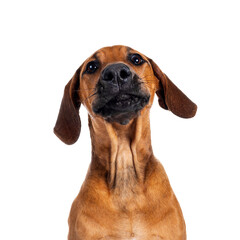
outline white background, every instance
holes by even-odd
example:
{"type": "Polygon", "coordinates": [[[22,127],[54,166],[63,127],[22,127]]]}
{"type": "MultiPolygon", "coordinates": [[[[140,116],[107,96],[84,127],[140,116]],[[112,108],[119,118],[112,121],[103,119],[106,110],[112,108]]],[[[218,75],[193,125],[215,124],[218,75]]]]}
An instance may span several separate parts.
{"type": "Polygon", "coordinates": [[[64,87],[75,71],[87,57],[101,47],[118,44],[127,45],[151,57],[179,88],[199,106],[196,117],[188,120],[179,118],[158,106],[156,97],[151,113],[151,124],[153,149],[156,156],[164,165],[172,186],[181,205],[187,226],[188,240],[228,239],[240,240],[240,189],[240,155],[239,151],[240,121],[239,107],[240,57],[240,18],[238,1],[150,1],[104,1],[29,1],[1,1],[0,8],[1,40],[0,49],[0,69],[0,148],[0,239],[49,240],[63,240],[67,238],[68,229],[67,220],[72,202],[78,193],[90,162],[91,152],[86,110],[81,107],[82,130],[80,138],[76,144],[71,146],[64,145],[52,132],[58,113],[64,87]]]}

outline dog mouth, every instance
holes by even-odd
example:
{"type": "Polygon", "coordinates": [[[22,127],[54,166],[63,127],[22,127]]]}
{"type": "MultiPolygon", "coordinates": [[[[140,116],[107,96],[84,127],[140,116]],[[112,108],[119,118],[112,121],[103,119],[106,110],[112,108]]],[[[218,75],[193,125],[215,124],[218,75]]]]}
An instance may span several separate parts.
{"type": "Polygon", "coordinates": [[[139,105],[143,107],[145,106],[145,103],[147,103],[148,99],[147,97],[139,96],[130,94],[126,94],[124,93],[118,95],[109,101],[107,105],[109,105],[107,106],[114,109],[118,109],[119,111],[123,111],[134,106],[138,106],[139,105]]]}
{"type": "Polygon", "coordinates": [[[127,93],[121,92],[116,95],[112,97],[109,99],[106,97],[98,100],[96,104],[94,104],[93,109],[94,112],[102,116],[108,120],[114,117],[115,120],[117,116],[122,116],[128,114],[129,116],[135,114],[147,105],[149,101],[150,97],[150,96],[146,94],[134,93],[127,93]]]}

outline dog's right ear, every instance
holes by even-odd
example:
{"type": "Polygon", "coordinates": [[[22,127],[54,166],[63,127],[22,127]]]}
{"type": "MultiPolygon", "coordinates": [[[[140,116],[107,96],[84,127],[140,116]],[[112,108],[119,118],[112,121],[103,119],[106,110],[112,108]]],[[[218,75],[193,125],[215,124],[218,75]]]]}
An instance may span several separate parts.
{"type": "Polygon", "coordinates": [[[165,109],[170,111],[176,115],[182,118],[190,118],[195,116],[197,109],[197,105],[188,98],[161,70],[157,65],[152,59],[149,59],[149,63],[150,61],[155,76],[159,81],[159,88],[156,93],[158,97],[158,101],[160,106],[165,109]]]}
{"type": "Polygon", "coordinates": [[[81,122],[79,114],[79,111],[81,103],[79,97],[78,91],[79,89],[80,83],[79,74],[80,76],[81,66],[75,73],[71,80],[68,83],[65,87],[64,93],[61,104],[57,120],[54,128],[54,132],[58,138],[68,145],[75,143],[78,139],[80,134],[81,126],[81,122]]]}

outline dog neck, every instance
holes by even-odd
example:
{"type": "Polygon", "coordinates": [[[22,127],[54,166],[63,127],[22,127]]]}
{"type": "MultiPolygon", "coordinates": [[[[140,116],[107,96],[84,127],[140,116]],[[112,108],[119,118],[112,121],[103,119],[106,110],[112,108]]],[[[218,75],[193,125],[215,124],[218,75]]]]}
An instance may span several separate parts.
{"type": "Polygon", "coordinates": [[[150,131],[149,110],[143,113],[136,118],[130,121],[130,123],[126,125],[121,125],[117,123],[109,123],[96,118],[89,118],[89,125],[92,143],[92,161],[90,169],[100,168],[104,169],[108,188],[116,194],[128,197],[128,192],[136,191],[137,187],[142,185],[144,181],[146,172],[146,167],[149,160],[153,153],[152,152],[150,131]]]}

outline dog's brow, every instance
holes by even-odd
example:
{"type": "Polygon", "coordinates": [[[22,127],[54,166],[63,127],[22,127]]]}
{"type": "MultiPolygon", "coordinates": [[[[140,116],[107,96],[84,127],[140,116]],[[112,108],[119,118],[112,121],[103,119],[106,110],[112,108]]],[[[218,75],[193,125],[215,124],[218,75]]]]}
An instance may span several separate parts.
{"type": "Polygon", "coordinates": [[[98,51],[94,53],[93,57],[97,60],[99,60],[98,56],[97,55],[101,53],[98,51]]]}
{"type": "Polygon", "coordinates": [[[127,53],[128,53],[133,50],[132,48],[128,47],[126,47],[127,51],[127,53]]]}

